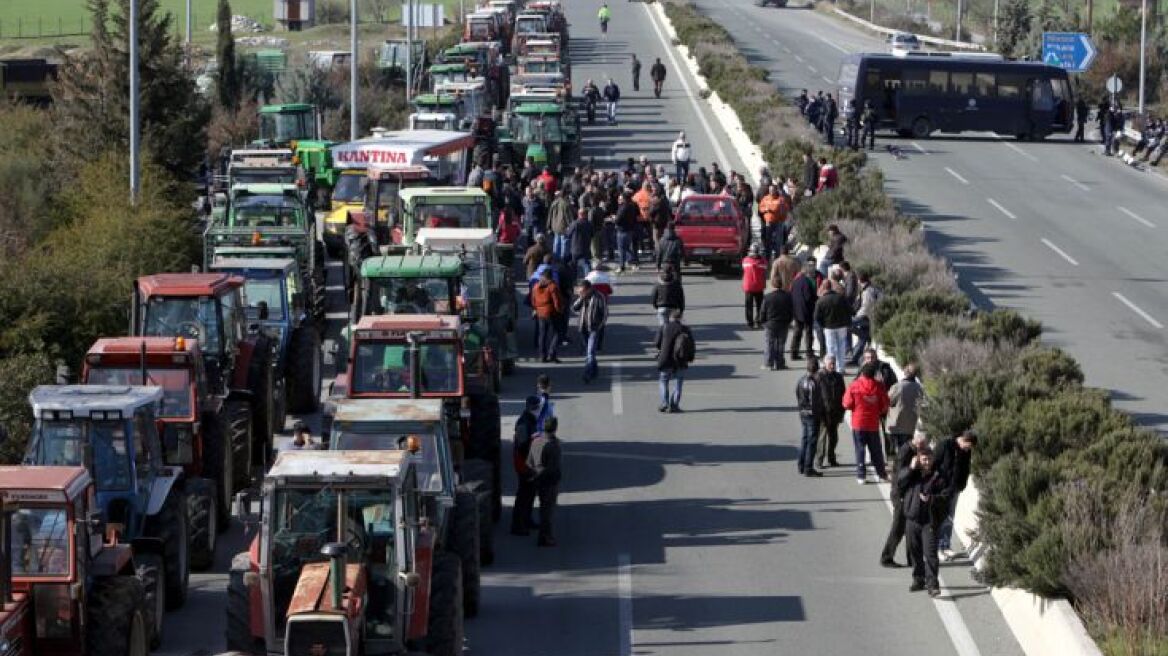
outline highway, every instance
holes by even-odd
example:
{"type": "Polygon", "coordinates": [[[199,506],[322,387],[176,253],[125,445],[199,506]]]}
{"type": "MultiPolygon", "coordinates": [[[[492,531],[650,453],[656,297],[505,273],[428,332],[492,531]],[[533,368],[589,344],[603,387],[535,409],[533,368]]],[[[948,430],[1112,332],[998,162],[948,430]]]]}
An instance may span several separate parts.
{"type": "MultiPolygon", "coordinates": [[[[1141,423],[1162,431],[1168,428],[1168,416],[1157,401],[1168,382],[1168,299],[1164,261],[1167,248],[1163,207],[1168,184],[1163,177],[1141,173],[1100,155],[1099,144],[1074,144],[1067,135],[1036,143],[1017,142],[988,135],[965,135],[914,141],[881,135],[878,139],[876,161],[886,174],[888,189],[905,212],[923,219],[930,245],[953,262],[962,286],[981,307],[1011,307],[1044,323],[1044,342],[1067,349],[1082,365],[1088,385],[1109,389],[1118,407],[1131,413],[1141,423]],[[899,160],[881,150],[886,143],[896,143],[906,156],[899,160]]],[[[755,64],[766,67],[780,90],[792,98],[802,88],[834,93],[839,61],[844,53],[887,50],[881,39],[812,10],[760,8],[745,0],[696,0],[696,5],[732,33],[755,64]]]]}

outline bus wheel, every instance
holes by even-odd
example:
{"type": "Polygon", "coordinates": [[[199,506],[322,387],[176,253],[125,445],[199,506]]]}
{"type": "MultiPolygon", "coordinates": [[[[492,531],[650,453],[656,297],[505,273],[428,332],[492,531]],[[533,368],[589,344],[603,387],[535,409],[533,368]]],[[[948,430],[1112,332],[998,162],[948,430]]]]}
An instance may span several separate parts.
{"type": "Polygon", "coordinates": [[[912,136],[919,139],[927,138],[933,129],[930,122],[926,117],[919,117],[912,123],[912,136]]]}

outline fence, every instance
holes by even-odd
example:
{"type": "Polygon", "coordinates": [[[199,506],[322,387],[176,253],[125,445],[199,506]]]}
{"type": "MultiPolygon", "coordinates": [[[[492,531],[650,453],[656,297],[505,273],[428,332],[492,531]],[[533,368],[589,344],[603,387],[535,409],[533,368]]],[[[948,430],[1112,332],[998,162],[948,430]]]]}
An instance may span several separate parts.
{"type": "Polygon", "coordinates": [[[82,14],[76,17],[64,18],[59,16],[55,18],[35,17],[18,17],[14,19],[0,20],[0,39],[32,39],[71,36],[88,36],[93,23],[87,15],[82,14]]]}

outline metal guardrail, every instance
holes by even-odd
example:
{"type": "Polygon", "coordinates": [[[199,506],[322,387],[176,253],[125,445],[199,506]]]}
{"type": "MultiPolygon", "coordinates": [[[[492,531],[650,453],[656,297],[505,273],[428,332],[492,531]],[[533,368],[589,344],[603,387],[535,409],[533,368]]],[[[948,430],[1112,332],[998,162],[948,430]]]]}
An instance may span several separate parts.
{"type": "MultiPolygon", "coordinates": [[[[986,47],[979,44],[942,39],[926,35],[913,34],[922,42],[947,47],[986,52],[986,47]]],[[[877,32],[890,35],[903,32],[903,30],[897,30],[880,26],[860,18],[834,6],[833,12],[866,28],[877,32]]]]}

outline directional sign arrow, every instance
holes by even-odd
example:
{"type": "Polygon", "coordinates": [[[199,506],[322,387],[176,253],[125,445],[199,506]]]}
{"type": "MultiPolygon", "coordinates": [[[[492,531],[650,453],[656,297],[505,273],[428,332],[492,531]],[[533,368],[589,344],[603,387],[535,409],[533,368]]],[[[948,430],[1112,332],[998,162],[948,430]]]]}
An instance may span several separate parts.
{"type": "Polygon", "coordinates": [[[1082,50],[1076,49],[1076,55],[1081,53],[1081,57],[1077,62],[1076,68],[1083,71],[1087,70],[1091,65],[1097,56],[1098,52],[1091,39],[1087,34],[1080,33],[1078,36],[1082,50]]]}

